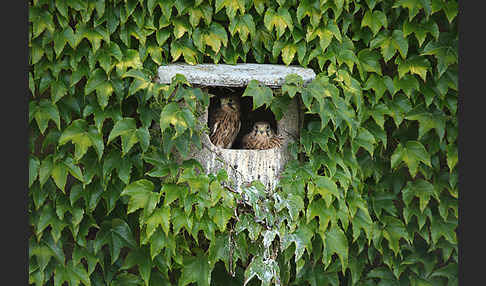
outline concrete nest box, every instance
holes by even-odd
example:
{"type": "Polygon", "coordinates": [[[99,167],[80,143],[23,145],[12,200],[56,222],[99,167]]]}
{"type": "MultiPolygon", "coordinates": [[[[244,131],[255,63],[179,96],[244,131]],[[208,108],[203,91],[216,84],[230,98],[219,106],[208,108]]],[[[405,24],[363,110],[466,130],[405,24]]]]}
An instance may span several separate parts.
{"type": "MultiPolygon", "coordinates": [[[[231,149],[225,149],[215,146],[211,141],[207,133],[201,138],[203,147],[201,150],[192,150],[190,156],[200,162],[208,173],[216,173],[221,169],[226,170],[230,180],[235,183],[234,188],[239,191],[241,185],[258,179],[269,190],[274,188],[277,184],[279,175],[290,158],[290,154],[287,147],[291,142],[299,137],[299,109],[295,96],[288,106],[288,109],[280,120],[276,121],[270,110],[265,110],[261,107],[253,112],[251,107],[252,101],[251,97],[242,97],[241,102],[242,115],[241,122],[241,128],[237,138],[231,149]],[[277,134],[283,138],[283,143],[281,147],[265,150],[253,150],[239,149],[239,140],[249,132],[255,121],[268,121],[277,134]]],[[[224,95],[233,92],[240,96],[251,80],[257,80],[262,84],[274,89],[280,88],[284,83],[286,75],[293,74],[300,75],[306,84],[316,77],[314,70],[300,67],[266,64],[238,64],[234,65],[218,64],[201,64],[197,65],[179,64],[172,64],[159,67],[158,71],[159,83],[170,84],[173,77],[177,74],[183,74],[189,83],[206,88],[213,94],[217,94],[214,90],[218,88],[224,90],[224,95]]],[[[219,105],[218,98],[211,98],[211,104],[199,118],[200,127],[207,126],[208,118],[212,108],[219,105]]]]}

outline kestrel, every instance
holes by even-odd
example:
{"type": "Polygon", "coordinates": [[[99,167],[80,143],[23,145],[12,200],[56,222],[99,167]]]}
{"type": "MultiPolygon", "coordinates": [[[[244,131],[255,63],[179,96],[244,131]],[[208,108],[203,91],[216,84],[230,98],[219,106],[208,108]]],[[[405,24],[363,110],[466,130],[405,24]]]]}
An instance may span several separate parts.
{"type": "Polygon", "coordinates": [[[213,144],[219,147],[224,148],[230,148],[235,140],[239,131],[241,126],[240,115],[240,105],[239,100],[237,96],[231,95],[233,96],[226,96],[221,98],[220,101],[221,104],[219,108],[214,114],[209,116],[210,134],[210,139],[213,144]]]}
{"type": "Polygon", "coordinates": [[[253,127],[251,131],[243,137],[242,141],[242,145],[244,149],[260,149],[258,150],[270,149],[281,146],[283,139],[282,137],[276,135],[267,122],[256,122],[253,127]]]}

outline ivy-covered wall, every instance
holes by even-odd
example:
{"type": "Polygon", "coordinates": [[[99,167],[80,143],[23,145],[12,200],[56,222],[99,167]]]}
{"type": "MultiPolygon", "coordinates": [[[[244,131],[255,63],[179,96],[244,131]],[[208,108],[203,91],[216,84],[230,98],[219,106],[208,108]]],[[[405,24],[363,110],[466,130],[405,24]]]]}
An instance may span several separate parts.
{"type": "Polygon", "coordinates": [[[30,149],[29,161],[29,282],[35,285],[268,285],[457,285],[457,130],[458,71],[457,66],[457,21],[458,5],[456,0],[123,0],[30,0],[29,5],[30,94],[29,105],[30,149]],[[289,75],[281,93],[272,94],[268,88],[252,84],[244,95],[253,97],[254,107],[267,106],[280,119],[290,98],[298,97],[306,114],[300,139],[290,147],[295,158],[288,164],[276,190],[269,192],[256,182],[243,188],[247,201],[227,186],[225,172],[206,175],[197,171],[200,164],[192,159],[178,165],[174,150],[184,157],[191,148],[200,148],[200,133],[195,127],[198,113],[210,103],[207,92],[190,86],[182,76],[175,77],[171,85],[162,85],[153,80],[158,66],[176,61],[191,63],[230,63],[244,62],[294,64],[312,68],[319,76],[304,88],[300,78],[289,75]]]}

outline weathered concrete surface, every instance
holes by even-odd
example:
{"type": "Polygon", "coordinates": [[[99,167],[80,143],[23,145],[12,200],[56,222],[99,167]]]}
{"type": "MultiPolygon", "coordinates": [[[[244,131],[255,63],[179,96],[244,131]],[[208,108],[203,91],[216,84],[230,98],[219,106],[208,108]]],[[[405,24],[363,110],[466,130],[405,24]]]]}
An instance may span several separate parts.
{"type": "Polygon", "coordinates": [[[286,76],[290,74],[296,74],[301,76],[306,84],[310,82],[316,75],[312,69],[293,66],[288,66],[268,64],[238,64],[234,65],[220,64],[205,64],[191,65],[183,63],[178,63],[159,67],[158,72],[159,82],[165,84],[170,84],[172,78],[177,74],[183,74],[190,83],[207,86],[246,86],[252,79],[256,79],[263,84],[272,87],[279,87],[283,85],[286,76]]]}
{"type": "MultiPolygon", "coordinates": [[[[299,136],[299,110],[296,98],[294,98],[288,106],[288,110],[277,124],[277,134],[284,138],[282,147],[266,150],[223,149],[213,145],[209,138],[208,134],[204,134],[201,139],[204,147],[200,150],[193,150],[190,156],[200,162],[208,173],[216,173],[221,169],[225,169],[229,178],[234,184],[234,189],[240,192],[242,184],[251,182],[258,179],[266,186],[267,190],[271,190],[277,185],[279,176],[285,165],[291,158],[288,149],[288,145],[299,136]]],[[[246,86],[250,80],[255,79],[264,84],[271,87],[280,87],[284,82],[286,76],[293,73],[298,74],[304,79],[305,84],[315,78],[315,74],[312,70],[299,67],[288,67],[280,65],[258,64],[240,64],[234,65],[204,64],[191,66],[186,64],[172,64],[164,66],[158,68],[159,83],[169,84],[173,76],[178,73],[183,74],[190,83],[205,86],[246,86]]],[[[207,126],[208,118],[207,108],[198,119],[198,129],[207,126]]]]}

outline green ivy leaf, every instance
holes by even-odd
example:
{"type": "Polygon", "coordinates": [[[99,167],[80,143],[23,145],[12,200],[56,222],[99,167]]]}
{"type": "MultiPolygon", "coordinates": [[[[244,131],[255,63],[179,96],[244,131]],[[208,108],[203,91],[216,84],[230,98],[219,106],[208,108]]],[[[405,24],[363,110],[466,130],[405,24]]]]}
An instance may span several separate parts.
{"type": "Polygon", "coordinates": [[[430,129],[435,129],[438,136],[441,141],[443,140],[445,133],[446,123],[446,119],[445,115],[438,112],[433,113],[426,110],[421,106],[417,106],[416,108],[408,113],[405,118],[408,120],[414,120],[419,122],[418,139],[421,139],[430,129]]]}
{"type": "Polygon", "coordinates": [[[60,123],[60,114],[57,106],[50,101],[46,99],[41,99],[38,104],[32,103],[29,105],[29,113],[32,113],[42,134],[44,134],[45,130],[47,129],[49,120],[54,121],[58,130],[61,130],[60,123]]]}
{"type": "Polygon", "coordinates": [[[148,286],[150,279],[152,267],[151,258],[147,247],[142,248],[138,248],[133,250],[128,253],[120,269],[120,270],[124,270],[132,268],[132,267],[137,266],[139,271],[140,275],[145,283],[146,286],[148,286]]]}
{"type": "Polygon", "coordinates": [[[376,142],[376,140],[372,133],[371,133],[367,130],[366,129],[361,127],[358,131],[358,136],[353,139],[352,143],[352,147],[355,153],[359,147],[363,147],[365,150],[369,152],[372,157],[373,155],[374,149],[376,142]]]}
{"type": "Polygon", "coordinates": [[[457,244],[457,234],[456,236],[457,221],[455,222],[443,221],[438,221],[436,222],[431,224],[430,228],[430,232],[432,240],[432,241],[435,245],[439,240],[442,236],[443,237],[449,242],[453,244],[457,244]]]}
{"type": "Polygon", "coordinates": [[[405,74],[409,72],[412,74],[416,74],[420,76],[423,80],[425,83],[426,79],[426,75],[431,66],[429,61],[424,57],[416,56],[416,55],[406,59],[405,61],[400,61],[399,65],[398,66],[398,70],[399,78],[402,78],[405,74]]]}
{"type": "Polygon", "coordinates": [[[54,284],[56,286],[60,286],[67,281],[71,285],[78,285],[82,283],[87,286],[91,285],[90,277],[86,270],[82,264],[73,265],[73,261],[71,259],[69,263],[65,265],[61,264],[57,264],[55,267],[54,284]]]}
{"type": "Polygon", "coordinates": [[[403,200],[408,207],[414,196],[415,197],[419,198],[419,202],[420,210],[423,214],[423,212],[429,202],[431,197],[434,197],[439,203],[440,201],[439,197],[434,187],[431,183],[421,179],[413,182],[408,182],[406,186],[402,191],[403,200]]]}
{"type": "Polygon", "coordinates": [[[184,133],[186,129],[189,129],[192,135],[192,129],[195,125],[195,119],[194,115],[190,110],[186,109],[181,109],[177,103],[170,103],[164,107],[160,116],[160,128],[163,133],[171,125],[175,127],[176,132],[172,139],[176,138],[184,133]]]}
{"type": "Polygon", "coordinates": [[[285,65],[287,65],[291,64],[291,63],[294,58],[295,54],[297,50],[297,46],[294,44],[288,44],[282,48],[282,59],[285,65]]]}
{"type": "Polygon", "coordinates": [[[404,144],[406,145],[399,144],[391,157],[391,168],[395,169],[398,165],[402,161],[406,163],[409,169],[409,171],[412,177],[416,177],[415,176],[418,170],[418,166],[420,162],[421,162],[432,168],[430,156],[426,149],[420,142],[416,141],[409,141],[404,144]]]}
{"type": "MultiPolygon", "coordinates": [[[[400,6],[408,9],[409,11],[409,21],[413,21],[411,20],[418,14],[419,10],[423,7],[422,3],[428,1],[414,0],[400,0],[391,7],[395,8],[400,6]]],[[[429,11],[428,14],[430,14],[430,5],[427,5],[427,11],[429,11]]]]}
{"type": "Polygon", "coordinates": [[[331,180],[330,178],[323,176],[317,176],[317,179],[314,180],[316,188],[317,193],[321,195],[326,201],[328,208],[334,199],[339,199],[343,196],[342,195],[338,190],[336,183],[331,180]]]}
{"type": "Polygon", "coordinates": [[[136,123],[134,118],[123,118],[115,123],[115,124],[109,135],[107,145],[112,141],[118,137],[121,137],[122,147],[122,156],[126,155],[129,151],[135,144],[139,142],[139,137],[138,139],[137,132],[136,123]]]}
{"type": "Polygon", "coordinates": [[[322,13],[320,9],[320,1],[312,0],[305,0],[300,2],[298,7],[297,8],[296,13],[297,19],[300,24],[302,24],[302,20],[307,16],[310,18],[310,22],[312,26],[317,26],[319,23],[322,17],[322,13]]]}
{"type": "Polygon", "coordinates": [[[120,195],[129,197],[127,212],[129,214],[141,208],[143,209],[144,217],[147,217],[153,213],[158,202],[159,202],[161,194],[157,192],[153,192],[154,186],[152,182],[145,179],[142,179],[129,184],[125,187],[120,195]]]}
{"type": "Polygon", "coordinates": [[[271,285],[272,280],[278,275],[279,271],[279,266],[275,260],[264,261],[262,256],[255,256],[250,263],[246,269],[244,273],[244,284],[242,285],[247,285],[251,279],[255,276],[262,281],[261,286],[267,286],[271,285]]]}
{"type": "Polygon", "coordinates": [[[155,209],[151,215],[147,219],[145,223],[146,223],[147,227],[146,231],[147,235],[146,234],[147,239],[151,237],[151,236],[159,225],[161,226],[166,236],[169,235],[170,227],[171,216],[170,207],[164,207],[162,208],[155,208],[155,209]]]}
{"type": "Polygon", "coordinates": [[[125,246],[135,249],[137,248],[137,244],[133,237],[132,231],[127,223],[123,220],[118,218],[113,218],[115,219],[105,221],[101,224],[100,229],[96,234],[96,237],[94,241],[94,250],[95,254],[98,253],[103,245],[108,244],[110,253],[111,261],[112,265],[118,258],[120,253],[121,248],[125,246]]]}
{"type": "Polygon", "coordinates": [[[375,36],[382,27],[386,28],[388,27],[388,23],[386,15],[381,11],[380,10],[376,10],[372,12],[369,10],[367,10],[361,22],[361,27],[369,27],[375,36]]]}
{"type": "Polygon", "coordinates": [[[264,105],[265,104],[267,108],[271,105],[273,98],[273,94],[272,90],[268,87],[260,85],[260,83],[256,80],[251,80],[247,86],[242,96],[242,97],[249,96],[253,97],[253,107],[252,105],[253,110],[254,110],[264,105]]]}
{"type": "Polygon", "coordinates": [[[209,286],[211,282],[211,273],[210,264],[207,256],[203,254],[200,254],[196,256],[184,256],[183,262],[183,267],[181,271],[181,276],[179,281],[179,285],[183,286],[192,283],[196,283],[200,286],[209,286]]]}
{"type": "Polygon", "coordinates": [[[375,51],[370,50],[366,49],[362,49],[357,55],[359,62],[358,68],[362,67],[361,68],[368,72],[374,72],[380,75],[381,76],[382,75],[382,71],[380,63],[381,56],[375,51]]]}
{"type": "Polygon", "coordinates": [[[293,30],[293,23],[292,18],[288,10],[280,6],[276,11],[272,9],[267,9],[264,18],[264,24],[267,29],[271,32],[275,28],[277,32],[277,40],[281,37],[287,28],[292,32],[293,30]]]}
{"type": "Polygon", "coordinates": [[[452,172],[458,161],[458,150],[457,146],[453,145],[448,145],[447,148],[447,164],[449,168],[450,172],[452,172]]]}
{"type": "Polygon", "coordinates": [[[385,225],[383,232],[383,237],[389,242],[389,247],[394,253],[396,255],[401,252],[399,243],[400,239],[403,239],[411,244],[409,235],[405,226],[401,220],[391,216],[385,216],[381,219],[385,225]]]}
{"type": "Polygon", "coordinates": [[[331,257],[334,253],[338,255],[341,262],[342,272],[343,274],[347,267],[349,249],[348,248],[348,242],[346,236],[339,226],[333,224],[330,229],[324,233],[324,247],[326,255],[323,256],[323,260],[325,259],[327,260],[323,263],[328,266],[331,261],[331,257]]]}

